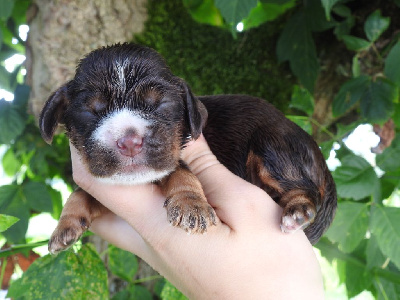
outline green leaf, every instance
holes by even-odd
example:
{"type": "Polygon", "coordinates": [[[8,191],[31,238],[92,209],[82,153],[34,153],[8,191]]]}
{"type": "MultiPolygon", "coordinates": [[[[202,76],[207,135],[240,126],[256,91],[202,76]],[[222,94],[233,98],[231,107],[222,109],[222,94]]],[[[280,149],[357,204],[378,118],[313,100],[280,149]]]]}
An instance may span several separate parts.
{"type": "Polygon", "coordinates": [[[36,182],[30,181],[26,183],[22,187],[24,195],[27,200],[29,207],[33,210],[39,212],[52,212],[52,206],[53,208],[51,197],[49,193],[46,184],[40,182],[36,182]]]}
{"type": "MultiPolygon", "coordinates": [[[[332,243],[323,236],[321,239],[315,246],[320,250],[322,255],[331,261],[336,260],[337,262],[337,269],[341,282],[345,282],[345,267],[348,265],[352,265],[360,267],[365,269],[365,255],[366,254],[362,253],[367,251],[364,245],[366,241],[363,241],[357,249],[353,252],[349,254],[345,253],[338,249],[336,245],[332,243]]],[[[400,275],[398,271],[391,267],[391,263],[386,269],[376,267],[369,271],[373,276],[378,277],[378,276],[386,279],[400,286],[400,275]]]]}
{"type": "Polygon", "coordinates": [[[334,34],[336,35],[338,40],[342,40],[343,38],[343,36],[349,36],[351,30],[355,24],[355,17],[352,16],[347,18],[341,22],[336,24],[336,26],[334,30],[334,34]]]}
{"type": "Polygon", "coordinates": [[[258,2],[257,6],[251,10],[249,16],[243,20],[244,29],[246,30],[252,28],[257,27],[265,22],[274,20],[281,15],[291,8],[295,6],[295,0],[290,0],[283,4],[269,3],[258,2]]]}
{"type": "Polygon", "coordinates": [[[5,214],[16,217],[20,219],[20,221],[2,233],[9,243],[13,244],[22,242],[24,240],[28,225],[30,214],[29,208],[26,203],[20,195],[20,193],[17,193],[10,204],[5,208],[0,211],[5,214]]]}
{"type": "Polygon", "coordinates": [[[368,17],[364,24],[364,30],[369,41],[374,42],[378,39],[381,34],[389,27],[390,23],[390,18],[388,17],[382,17],[381,14],[380,10],[376,10],[368,17]]]}
{"type": "Polygon", "coordinates": [[[137,285],[133,285],[130,289],[131,298],[130,299],[150,300],[154,299],[153,298],[153,297],[149,290],[148,290],[143,286],[137,285]]]}
{"type": "Polygon", "coordinates": [[[25,121],[21,115],[15,107],[10,103],[4,100],[0,100],[0,144],[8,144],[20,135],[23,131],[26,125],[25,121]]]}
{"type": "MultiPolygon", "coordinates": [[[[380,178],[381,188],[381,198],[384,199],[388,199],[393,193],[397,193],[397,189],[400,188],[400,169],[397,170],[393,172],[391,171],[385,171],[385,174],[380,178]]],[[[379,157],[378,155],[377,158],[379,157]]]]}
{"type": "Polygon", "coordinates": [[[110,299],[113,300],[128,300],[132,299],[131,295],[128,289],[123,289],[125,290],[122,290],[113,295],[114,296],[110,299]]]}
{"type": "Polygon", "coordinates": [[[326,160],[330,157],[330,154],[332,150],[333,146],[335,142],[334,140],[330,140],[320,143],[319,144],[321,151],[323,155],[326,160]]]}
{"type": "MultiPolygon", "coordinates": [[[[366,268],[365,264],[361,265],[355,265],[350,263],[346,263],[346,281],[345,279],[346,284],[346,288],[348,297],[354,297],[360,293],[364,290],[368,290],[372,283],[372,275],[370,271],[366,268]]],[[[366,250],[367,240],[364,239],[359,245],[359,246],[351,253],[361,261],[365,261],[365,254],[366,250]]]]}
{"type": "Polygon", "coordinates": [[[286,115],[287,118],[298,125],[300,127],[309,134],[311,135],[312,131],[312,127],[311,125],[310,118],[309,117],[293,115],[286,115]]]}
{"type": "Polygon", "coordinates": [[[324,7],[326,19],[329,20],[330,20],[330,13],[333,7],[337,2],[342,1],[340,0],[321,0],[322,4],[323,8],[324,7]]]}
{"type": "Polygon", "coordinates": [[[4,66],[0,65],[0,88],[5,89],[5,90],[10,91],[12,90],[10,82],[11,76],[11,74],[6,70],[4,66]]]}
{"type": "Polygon", "coordinates": [[[236,25],[248,16],[250,12],[257,4],[257,0],[215,0],[215,5],[220,11],[226,22],[232,26],[232,30],[236,31],[236,25]]]}
{"type": "Polygon", "coordinates": [[[367,268],[370,269],[377,267],[381,268],[385,262],[387,258],[383,255],[381,251],[374,235],[372,235],[370,239],[368,239],[367,247],[366,252],[367,268]]]}
{"type": "Polygon", "coordinates": [[[15,22],[17,26],[28,23],[27,22],[26,17],[28,9],[31,4],[31,0],[14,0],[16,1],[12,14],[13,21],[15,22]]]}
{"type": "Polygon", "coordinates": [[[337,191],[339,196],[345,198],[351,198],[355,200],[360,200],[373,194],[376,189],[378,188],[379,182],[377,175],[372,167],[364,158],[350,154],[341,159],[342,166],[338,167],[333,173],[334,180],[337,186],[337,191]]]}
{"type": "Polygon", "coordinates": [[[0,214],[0,232],[4,232],[6,230],[14,224],[19,221],[19,219],[13,216],[6,215],[2,214],[0,214]]]}
{"type": "Polygon", "coordinates": [[[306,21],[310,30],[314,32],[321,32],[329,29],[335,27],[335,23],[330,21],[326,18],[324,13],[324,9],[321,3],[321,0],[309,0],[305,2],[304,3],[304,10],[306,18],[306,21]]]}
{"type": "Polygon", "coordinates": [[[19,186],[15,184],[11,184],[13,185],[4,185],[0,186],[0,211],[1,211],[5,210],[7,206],[11,203],[16,196],[19,190],[19,186]]]}
{"type": "Polygon", "coordinates": [[[312,93],[314,88],[315,82],[319,72],[319,64],[314,41],[312,37],[310,28],[308,26],[307,19],[304,11],[299,11],[289,19],[284,28],[281,35],[278,40],[277,49],[278,60],[281,62],[289,60],[292,71],[304,86],[312,93]]]}
{"type": "Polygon", "coordinates": [[[161,293],[161,299],[164,300],[187,300],[188,298],[186,297],[176,288],[169,282],[167,281],[165,284],[161,293]]]}
{"type": "Polygon", "coordinates": [[[30,170],[35,174],[37,174],[46,177],[49,172],[49,166],[47,163],[47,155],[49,152],[47,148],[46,149],[42,149],[42,151],[36,151],[31,157],[29,161],[29,170],[30,170]]]}
{"type": "Polygon", "coordinates": [[[347,295],[349,299],[356,296],[364,290],[368,290],[372,283],[372,276],[364,267],[356,266],[350,264],[346,264],[346,285],[347,295]]]}
{"type": "Polygon", "coordinates": [[[0,0],[0,19],[5,21],[6,20],[10,17],[14,6],[14,0],[0,0]]]}
{"type": "Polygon", "coordinates": [[[152,300],[153,298],[149,290],[148,291],[145,287],[138,285],[132,285],[126,289],[115,294],[111,299],[114,300],[129,300],[133,299],[144,300],[152,300]]]}
{"type": "Polygon", "coordinates": [[[12,149],[11,148],[7,150],[3,157],[2,162],[3,169],[6,175],[11,176],[9,177],[15,176],[16,173],[20,170],[22,163],[22,162],[17,159],[12,149]]]}
{"type": "Polygon", "coordinates": [[[400,298],[400,285],[389,281],[384,278],[376,276],[373,283],[377,292],[377,300],[399,300],[400,298]]]}
{"type": "MultiPolygon", "coordinates": [[[[13,44],[13,42],[14,34],[4,25],[6,25],[5,22],[0,22],[0,28],[2,32],[3,36],[3,45],[7,45],[9,48],[14,49],[17,53],[24,54],[25,54],[25,48],[21,43],[13,44]]],[[[11,52],[7,51],[7,55],[8,54],[11,52]]]]}
{"type": "Polygon", "coordinates": [[[367,89],[362,96],[360,101],[361,115],[365,118],[371,123],[381,123],[387,121],[391,115],[394,111],[394,102],[398,101],[399,92],[399,88],[389,80],[381,77],[371,82],[367,89]]]}
{"type": "Polygon", "coordinates": [[[219,11],[215,5],[213,0],[183,0],[184,5],[186,6],[194,20],[201,23],[209,24],[215,26],[223,26],[223,19],[219,11]]]}
{"type": "Polygon", "coordinates": [[[357,55],[356,54],[353,58],[352,63],[352,73],[355,78],[360,76],[361,74],[361,68],[359,60],[359,56],[357,55]]]}
{"type": "Polygon", "coordinates": [[[48,255],[38,259],[25,271],[21,278],[11,284],[8,292],[7,297],[29,299],[69,299],[73,300],[90,299],[108,299],[107,272],[102,261],[92,245],[86,244],[76,253],[69,251],[63,252],[54,257],[48,255]]]}
{"type": "Polygon", "coordinates": [[[387,256],[399,269],[400,267],[400,252],[398,248],[400,244],[400,208],[394,207],[385,207],[377,205],[373,207],[371,217],[371,229],[372,233],[376,239],[381,250],[383,254],[387,256]]]}
{"type": "Polygon", "coordinates": [[[394,112],[392,118],[393,119],[396,126],[399,127],[400,127],[400,103],[395,103],[395,107],[394,112]]]}
{"type": "Polygon", "coordinates": [[[18,84],[14,92],[14,96],[13,105],[18,108],[19,112],[22,114],[26,113],[27,107],[28,102],[30,94],[30,87],[27,85],[22,84],[18,84]]]}
{"type": "Polygon", "coordinates": [[[131,283],[138,269],[138,263],[137,259],[135,255],[127,251],[121,249],[114,246],[109,246],[109,266],[112,273],[125,280],[131,283]]]}
{"type": "Polygon", "coordinates": [[[359,76],[359,77],[351,79],[343,84],[340,89],[333,101],[332,108],[333,116],[337,117],[343,114],[357,103],[361,98],[365,91],[368,87],[370,83],[370,78],[367,76],[359,76]]]}
{"type": "Polygon", "coordinates": [[[334,99],[332,106],[333,114],[335,117],[339,116],[343,114],[357,103],[361,98],[365,91],[368,87],[370,83],[370,78],[367,76],[359,76],[348,81],[344,83],[341,87],[339,91],[334,99]]]}
{"type": "Polygon", "coordinates": [[[376,156],[376,160],[377,166],[386,172],[394,172],[400,169],[400,137],[398,134],[392,142],[391,146],[385,149],[382,154],[380,154],[376,156]]]}
{"type": "Polygon", "coordinates": [[[62,210],[63,206],[62,199],[62,194],[58,191],[50,187],[48,187],[48,191],[51,197],[52,203],[52,212],[51,214],[54,219],[58,220],[60,217],[62,210]]]}
{"type": "Polygon", "coordinates": [[[0,29],[0,50],[1,52],[3,41],[3,36],[1,28],[0,29]]]}
{"type": "Polygon", "coordinates": [[[371,42],[368,41],[364,39],[348,35],[342,35],[341,38],[345,44],[348,49],[351,50],[359,52],[360,51],[366,50],[371,46],[371,42]]]}
{"type": "Polygon", "coordinates": [[[304,112],[309,116],[313,115],[314,109],[314,99],[312,95],[310,94],[308,90],[297,85],[295,85],[292,93],[291,100],[290,104],[289,105],[290,107],[295,108],[304,112]]]}
{"type": "Polygon", "coordinates": [[[395,45],[390,51],[385,61],[385,64],[384,73],[389,79],[400,87],[400,41],[398,41],[395,45]]]}
{"type": "Polygon", "coordinates": [[[339,249],[347,253],[352,252],[360,243],[365,237],[368,226],[369,219],[368,212],[369,211],[368,206],[362,203],[348,202],[342,202],[338,204],[335,218],[331,226],[326,233],[326,237],[333,242],[339,243],[339,249]]]}
{"type": "Polygon", "coordinates": [[[377,123],[385,121],[389,118],[394,111],[394,102],[396,102],[398,98],[398,87],[387,79],[381,77],[373,81],[367,76],[360,76],[350,80],[343,84],[335,98],[332,107],[334,116],[339,116],[343,114],[360,100],[361,115],[372,123],[377,123]]]}
{"type": "Polygon", "coordinates": [[[282,5],[286,4],[290,2],[292,2],[292,0],[260,0],[261,3],[268,3],[282,5]]]}
{"type": "MultiPolygon", "coordinates": [[[[337,130],[335,138],[337,141],[341,140],[347,136],[358,127],[361,123],[359,120],[352,123],[346,125],[337,123],[337,130]]],[[[346,146],[342,144],[341,149],[343,149],[347,148],[347,149],[349,152],[343,155],[342,157],[346,156],[347,154],[351,153],[346,146]]]]}
{"type": "Polygon", "coordinates": [[[352,14],[351,9],[345,5],[341,4],[337,5],[336,5],[331,9],[335,12],[334,13],[344,18],[350,17],[352,14]]]}

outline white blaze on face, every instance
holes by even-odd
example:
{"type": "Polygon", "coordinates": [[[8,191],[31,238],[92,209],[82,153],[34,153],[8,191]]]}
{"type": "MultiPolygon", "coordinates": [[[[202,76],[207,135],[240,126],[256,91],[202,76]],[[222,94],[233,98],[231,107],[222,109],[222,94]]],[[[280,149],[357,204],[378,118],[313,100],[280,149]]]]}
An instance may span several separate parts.
{"type": "Polygon", "coordinates": [[[145,165],[145,153],[140,153],[136,156],[132,157],[125,157],[119,154],[117,144],[117,140],[125,136],[130,132],[133,132],[145,138],[152,123],[150,120],[145,119],[137,113],[134,112],[127,109],[123,109],[114,112],[105,117],[93,134],[92,139],[98,146],[108,150],[114,151],[116,155],[120,160],[120,167],[121,169],[109,177],[98,177],[98,180],[105,183],[131,185],[148,183],[159,180],[169,174],[173,170],[155,170],[150,167],[145,165]]]}
{"type": "MultiPolygon", "coordinates": [[[[122,96],[125,94],[126,90],[126,85],[125,70],[127,67],[129,63],[129,61],[127,58],[126,60],[122,62],[122,65],[119,61],[115,62],[115,70],[118,77],[116,82],[115,83],[117,87],[117,96],[122,96]]],[[[130,71],[132,72],[128,74],[128,77],[131,76],[133,71],[130,71]]]]}
{"type": "Polygon", "coordinates": [[[112,113],[103,119],[98,128],[94,131],[93,136],[93,140],[101,146],[107,148],[114,149],[116,145],[116,141],[121,138],[125,136],[129,131],[133,131],[137,134],[143,137],[146,135],[149,126],[152,124],[151,121],[145,119],[138,114],[134,112],[127,109],[121,109],[123,110],[118,110],[112,113]]]}

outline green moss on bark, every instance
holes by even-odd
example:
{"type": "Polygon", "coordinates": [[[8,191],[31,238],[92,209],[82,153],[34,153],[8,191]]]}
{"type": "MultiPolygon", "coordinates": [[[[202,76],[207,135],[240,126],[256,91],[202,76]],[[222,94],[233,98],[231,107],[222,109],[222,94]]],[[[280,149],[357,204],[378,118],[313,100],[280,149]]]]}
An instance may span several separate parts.
{"type": "Polygon", "coordinates": [[[276,40],[279,29],[279,24],[268,23],[258,28],[245,33],[239,34],[237,39],[233,39],[230,32],[222,29],[198,23],[194,21],[180,0],[148,0],[148,12],[149,16],[144,33],[135,37],[135,41],[152,47],[162,54],[175,74],[188,82],[196,95],[230,93],[247,94],[264,98],[282,110],[287,110],[287,105],[290,99],[292,80],[287,69],[278,65],[275,50],[276,40]]]}

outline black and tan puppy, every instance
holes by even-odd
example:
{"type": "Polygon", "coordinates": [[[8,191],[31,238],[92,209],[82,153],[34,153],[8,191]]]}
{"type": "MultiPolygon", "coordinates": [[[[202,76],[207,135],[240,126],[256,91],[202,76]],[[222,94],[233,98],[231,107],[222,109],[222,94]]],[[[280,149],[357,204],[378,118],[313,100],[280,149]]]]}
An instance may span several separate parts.
{"type": "MultiPolygon", "coordinates": [[[[168,220],[174,225],[191,232],[205,232],[208,226],[216,224],[216,216],[213,209],[207,202],[199,182],[180,158],[180,153],[186,142],[198,138],[202,131],[214,154],[232,172],[262,188],[284,209],[281,224],[282,230],[286,232],[304,229],[311,243],[316,243],[332,220],[336,206],[336,194],[333,180],[317,145],[310,136],[271,105],[260,99],[241,95],[229,95],[194,97],[186,83],[171,73],[161,56],[152,49],[132,44],[121,44],[94,50],[82,60],[77,68],[75,77],[53,93],[47,101],[40,117],[40,130],[45,140],[50,143],[58,124],[63,124],[72,143],[78,150],[89,170],[98,180],[108,184],[138,184],[154,182],[160,186],[166,198],[165,204],[168,220]]],[[[50,240],[49,251],[54,253],[65,249],[77,240],[90,225],[92,221],[107,209],[82,190],[78,188],[70,197],[65,205],[58,225],[50,240]]]]}

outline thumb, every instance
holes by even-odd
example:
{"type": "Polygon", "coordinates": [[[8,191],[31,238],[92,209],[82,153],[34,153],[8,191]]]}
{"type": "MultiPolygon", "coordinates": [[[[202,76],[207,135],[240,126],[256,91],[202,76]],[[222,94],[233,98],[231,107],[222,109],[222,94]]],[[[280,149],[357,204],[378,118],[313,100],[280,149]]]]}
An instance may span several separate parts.
{"type": "Polygon", "coordinates": [[[254,217],[259,216],[262,223],[266,220],[275,220],[277,215],[279,216],[279,207],[270,197],[267,193],[234,174],[221,164],[210,149],[203,135],[200,135],[199,139],[189,144],[182,153],[182,158],[200,181],[208,201],[214,208],[222,222],[233,228],[246,228],[248,224],[253,224],[257,222],[254,217]]]}

